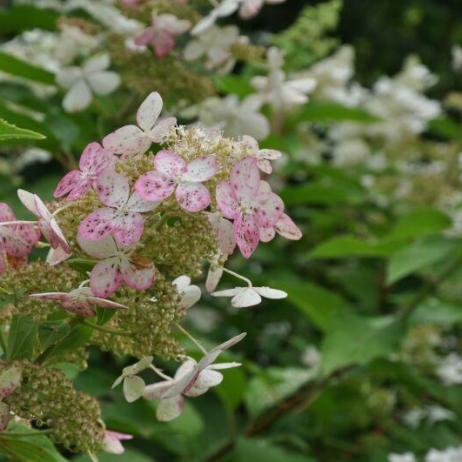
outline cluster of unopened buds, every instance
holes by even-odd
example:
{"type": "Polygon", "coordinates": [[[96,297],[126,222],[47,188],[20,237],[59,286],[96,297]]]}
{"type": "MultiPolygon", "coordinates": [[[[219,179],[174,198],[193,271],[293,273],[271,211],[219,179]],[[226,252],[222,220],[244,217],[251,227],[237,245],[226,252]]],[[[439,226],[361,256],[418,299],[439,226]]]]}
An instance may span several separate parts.
{"type": "MultiPolygon", "coordinates": [[[[250,280],[225,268],[224,263],[237,246],[244,257],[249,258],[260,243],[270,241],[277,233],[288,239],[300,239],[302,233],[284,211],[283,201],[261,177],[260,171],[271,173],[271,162],[281,155],[278,151],[261,149],[253,138],[247,137],[237,140],[224,139],[218,133],[196,128],[178,127],[173,117],[160,119],[163,103],[159,93],[153,92],[146,98],[137,111],[137,125],[127,125],[106,136],[101,143],[93,142],[86,147],[80,159],[79,168],[70,172],[59,183],[53,193],[59,202],[48,207],[37,195],[23,190],[18,191],[19,199],[30,212],[37,217],[36,221],[18,221],[7,204],[0,204],[0,274],[27,264],[27,256],[35,246],[46,247],[46,243],[40,241],[42,235],[50,247],[47,260],[50,265],[64,264],[75,250],[89,257],[92,266],[88,277],[70,292],[27,293],[31,299],[57,304],[69,313],[82,317],[95,317],[98,308],[130,310],[128,306],[109,299],[123,284],[138,291],[145,291],[153,286],[159,271],[155,261],[142,254],[147,245],[143,240],[148,227],[157,227],[172,216],[183,214],[187,217],[201,215],[207,223],[215,243],[215,255],[210,257],[210,268],[206,283],[207,291],[218,297],[232,297],[232,306],[241,308],[259,304],[262,297],[277,299],[286,297],[285,292],[267,287],[254,287],[250,280]],[[186,148],[175,153],[169,140],[186,139],[193,134],[210,139],[210,143],[226,141],[229,150],[218,153],[189,153],[186,148]],[[77,226],[76,236],[66,237],[60,226],[60,214],[87,199],[92,208],[77,226]],[[216,288],[224,271],[246,282],[246,286],[215,292],[216,288]],[[153,144],[169,146],[153,154],[150,150],[153,144]],[[144,165],[139,174],[133,175],[132,165],[144,165]]],[[[236,363],[213,364],[219,355],[245,337],[244,332],[208,352],[192,338],[205,355],[198,363],[187,356],[172,379],[152,364],[152,357],[145,358],[125,369],[115,385],[123,380],[126,399],[132,401],[142,396],[160,401],[157,414],[160,420],[169,420],[179,415],[186,397],[198,396],[220,383],[223,378],[219,370],[240,365],[236,363]],[[164,380],[147,386],[137,374],[148,367],[164,380]]],[[[186,310],[201,298],[200,288],[192,284],[189,276],[177,275],[172,282],[186,310]]],[[[190,336],[179,324],[178,329],[190,336]]]]}

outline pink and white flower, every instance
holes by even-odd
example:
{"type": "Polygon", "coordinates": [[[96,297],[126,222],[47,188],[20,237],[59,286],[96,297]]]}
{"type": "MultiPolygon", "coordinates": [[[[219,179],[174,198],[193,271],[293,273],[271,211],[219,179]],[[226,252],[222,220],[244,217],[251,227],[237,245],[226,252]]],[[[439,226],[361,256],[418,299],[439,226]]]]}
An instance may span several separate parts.
{"type": "Polygon", "coordinates": [[[60,303],[64,310],[85,317],[92,317],[96,315],[96,307],[115,309],[127,309],[126,306],[106,299],[94,296],[91,289],[88,287],[80,287],[69,292],[54,292],[31,294],[30,297],[36,299],[60,303]]]}
{"type": "Polygon", "coordinates": [[[283,213],[273,228],[260,228],[260,240],[263,242],[269,242],[275,237],[276,233],[285,238],[289,240],[297,240],[301,239],[303,235],[301,231],[293,221],[287,214],[283,213]]]}
{"type": "Polygon", "coordinates": [[[258,167],[261,171],[267,174],[272,174],[272,168],[271,161],[280,159],[282,155],[280,151],[272,149],[260,149],[259,146],[258,141],[254,138],[248,135],[244,135],[242,138],[242,142],[247,150],[248,155],[256,158],[258,167]]]}
{"type": "Polygon", "coordinates": [[[157,144],[162,143],[168,132],[176,123],[175,117],[170,117],[157,121],[160,115],[163,107],[163,101],[158,92],[152,92],[143,102],[140,106],[137,112],[137,122],[138,126],[132,125],[127,125],[120,128],[108,135],[103,139],[103,147],[117,154],[121,154],[127,156],[145,153],[153,143],[157,144]]]}
{"type": "Polygon", "coordinates": [[[55,217],[48,209],[38,195],[29,192],[21,189],[19,189],[17,193],[20,200],[27,209],[33,214],[39,218],[38,223],[40,229],[43,235],[47,240],[53,249],[62,249],[66,254],[70,254],[70,248],[62,231],[57,222],[55,217]]]}
{"type": "Polygon", "coordinates": [[[115,454],[119,455],[124,453],[125,449],[122,444],[121,441],[129,440],[133,439],[133,436],[129,434],[125,434],[117,432],[106,430],[104,435],[103,446],[103,450],[108,453],[115,454]]]}
{"type": "Polygon", "coordinates": [[[114,160],[113,153],[103,148],[99,143],[94,142],[87,145],[82,154],[79,163],[80,170],[73,170],[65,175],[58,184],[54,192],[54,197],[59,198],[67,195],[67,199],[71,201],[78,199],[89,191],[93,186],[96,180],[106,168],[110,166],[114,160]]]}
{"type": "Polygon", "coordinates": [[[124,283],[131,288],[139,290],[146,290],[153,284],[155,277],[155,268],[153,263],[144,258],[133,255],[134,248],[118,247],[112,236],[108,236],[100,241],[93,241],[84,239],[78,235],[77,240],[80,246],[85,253],[100,260],[93,269],[90,276],[90,286],[93,293],[96,297],[106,298],[115,293],[120,286],[124,283]]]}
{"type": "Polygon", "coordinates": [[[235,345],[246,336],[246,332],[241,334],[216,347],[206,354],[198,363],[194,360],[190,358],[183,363],[178,369],[173,379],[167,380],[149,385],[145,388],[144,397],[151,400],[160,400],[156,415],[159,421],[169,421],[174,419],[180,415],[184,407],[185,397],[197,397],[207,392],[209,388],[219,385],[223,379],[223,375],[217,370],[239,367],[240,363],[225,363],[213,364],[221,353],[235,345]]]}
{"type": "Polygon", "coordinates": [[[209,191],[202,183],[211,179],[217,171],[217,162],[215,156],[200,157],[188,163],[177,154],[168,150],[160,150],[154,158],[154,166],[156,170],[147,173],[139,178],[135,185],[135,189],[143,199],[150,201],[161,201],[167,198],[174,192],[179,205],[184,209],[190,212],[197,212],[203,210],[209,206],[210,202],[210,195],[209,191]]]}
{"type": "Polygon", "coordinates": [[[3,369],[0,375],[0,432],[5,430],[13,416],[10,412],[10,407],[5,403],[3,401],[4,398],[12,394],[19,386],[21,382],[22,376],[22,372],[20,368],[15,365],[10,366],[10,367],[3,369]]]}
{"type": "Polygon", "coordinates": [[[175,47],[176,43],[176,37],[186,32],[190,29],[191,25],[190,21],[186,20],[181,20],[171,14],[164,14],[158,15],[153,13],[151,25],[135,38],[135,44],[139,46],[146,46],[150,45],[153,49],[155,54],[159,59],[169,55],[175,47]]]}
{"type": "Polygon", "coordinates": [[[106,207],[98,209],[85,218],[79,225],[78,235],[87,240],[97,241],[112,234],[118,246],[129,246],[139,242],[144,230],[144,220],[141,213],[151,211],[158,206],[156,202],[143,200],[136,192],[130,193],[130,187],[128,179],[123,175],[116,173],[114,169],[106,169],[99,177],[96,182],[96,191],[101,201],[106,207]]]}
{"type": "Polygon", "coordinates": [[[257,247],[260,240],[260,228],[273,228],[280,218],[284,210],[284,205],[282,199],[272,192],[268,183],[261,181],[256,158],[248,157],[235,164],[229,182],[224,181],[218,184],[216,192],[217,202],[224,217],[234,220],[233,225],[233,234],[240,251],[246,258],[250,257],[257,247]]]}
{"type": "Polygon", "coordinates": [[[21,224],[21,221],[14,225],[16,218],[11,208],[6,203],[0,203],[0,274],[5,271],[8,263],[7,256],[21,259],[25,257],[30,253],[40,237],[40,233],[34,224],[21,224]],[[12,224],[1,225],[2,222],[12,224]]]}

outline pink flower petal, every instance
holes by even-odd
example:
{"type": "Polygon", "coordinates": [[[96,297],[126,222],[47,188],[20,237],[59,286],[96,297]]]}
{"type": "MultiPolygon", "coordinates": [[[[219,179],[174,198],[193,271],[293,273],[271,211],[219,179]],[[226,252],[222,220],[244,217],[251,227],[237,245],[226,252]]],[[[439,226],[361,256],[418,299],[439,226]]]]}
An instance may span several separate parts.
{"type": "Polygon", "coordinates": [[[237,216],[233,224],[233,233],[237,244],[243,256],[249,258],[258,246],[260,236],[259,233],[259,229],[254,215],[248,214],[237,216]]]}
{"type": "Polygon", "coordinates": [[[290,240],[298,240],[302,238],[302,233],[301,231],[287,214],[282,214],[275,226],[275,230],[283,237],[290,240]]]}
{"type": "Polygon", "coordinates": [[[153,42],[155,53],[158,58],[162,58],[168,56],[175,47],[176,43],[174,35],[167,31],[156,31],[156,33],[153,42]]]}
{"type": "Polygon", "coordinates": [[[128,247],[136,243],[140,240],[144,230],[144,219],[140,214],[135,212],[136,213],[128,213],[122,217],[118,217],[113,223],[113,235],[119,247],[128,247]]]}
{"type": "Polygon", "coordinates": [[[101,201],[105,205],[109,207],[120,208],[128,201],[130,190],[128,179],[124,176],[115,172],[114,169],[106,169],[97,180],[96,185],[96,190],[101,201]]]}
{"type": "MultiPolygon", "coordinates": [[[[34,225],[24,224],[22,225],[16,225],[11,229],[10,234],[4,244],[4,246],[8,254],[17,257],[27,256],[32,250],[33,246],[37,243],[40,238],[40,233],[34,225]]],[[[2,234],[0,229],[0,244],[2,234]]]]}
{"type": "Polygon", "coordinates": [[[80,182],[76,185],[68,195],[67,198],[68,201],[73,201],[83,196],[89,191],[92,189],[93,182],[91,179],[87,178],[82,178],[80,182]]]}
{"type": "Polygon", "coordinates": [[[117,291],[122,282],[122,276],[119,267],[119,258],[112,258],[99,262],[93,269],[90,276],[90,286],[94,295],[98,297],[107,298],[117,291]]]}
{"type": "Polygon", "coordinates": [[[153,41],[155,33],[155,31],[153,27],[152,26],[147,28],[137,36],[135,37],[134,42],[136,45],[141,46],[145,46],[149,44],[153,41]]]}
{"type": "Polygon", "coordinates": [[[257,219],[259,227],[274,227],[284,211],[284,204],[281,198],[277,195],[273,193],[265,193],[258,196],[258,202],[257,219]]]}
{"type": "Polygon", "coordinates": [[[146,174],[141,176],[135,183],[135,189],[140,197],[148,201],[160,201],[170,196],[175,189],[175,184],[173,181],[162,174],[157,172],[149,172],[146,174]]]}
{"type": "Polygon", "coordinates": [[[72,254],[67,252],[63,249],[60,247],[55,248],[57,249],[50,248],[46,258],[46,262],[51,266],[55,266],[61,263],[70,257],[72,254]]]}
{"type": "Polygon", "coordinates": [[[40,216],[36,206],[35,195],[27,191],[20,189],[17,192],[18,197],[22,203],[30,212],[36,216],[40,216]]]}
{"type": "Polygon", "coordinates": [[[0,203],[0,222],[13,221],[16,219],[16,218],[11,208],[5,203],[0,203]]]}
{"type": "Polygon", "coordinates": [[[253,200],[257,194],[260,182],[260,175],[256,159],[252,157],[247,157],[236,164],[232,171],[230,182],[231,188],[233,189],[235,196],[239,201],[244,200],[253,200]]]}
{"type": "Polygon", "coordinates": [[[139,108],[137,112],[137,122],[139,127],[146,131],[150,131],[155,124],[162,110],[163,102],[160,94],[156,92],[151,92],[148,96],[142,103],[139,108]]]}
{"type": "Polygon", "coordinates": [[[266,243],[271,241],[275,236],[275,232],[274,228],[266,228],[260,227],[259,229],[260,237],[260,241],[266,243]]]}
{"type": "Polygon", "coordinates": [[[40,220],[39,225],[43,235],[46,237],[52,248],[60,248],[67,253],[70,253],[70,248],[62,231],[57,222],[55,218],[51,218],[49,222],[45,222],[44,220],[40,220]]]}
{"type": "Polygon", "coordinates": [[[117,154],[127,155],[127,156],[145,153],[151,145],[151,141],[142,130],[133,125],[127,125],[106,136],[103,140],[103,147],[117,154]]]}
{"type": "Polygon", "coordinates": [[[144,290],[149,288],[153,283],[155,279],[155,269],[153,264],[150,268],[137,268],[136,264],[131,264],[127,262],[124,262],[121,268],[123,279],[128,286],[134,289],[139,290],[144,290]]]}
{"type": "Polygon", "coordinates": [[[69,193],[81,183],[82,173],[78,170],[73,170],[65,175],[60,181],[57,186],[53,193],[55,198],[59,198],[64,196],[69,193]]]}
{"type": "Polygon", "coordinates": [[[230,184],[226,181],[222,181],[217,185],[216,192],[216,199],[219,207],[224,217],[231,219],[235,218],[240,214],[239,205],[230,184]]]}
{"type": "Polygon", "coordinates": [[[236,243],[234,239],[233,232],[233,227],[231,222],[215,214],[210,214],[208,217],[215,234],[217,242],[219,246],[220,250],[223,255],[231,255],[234,251],[236,243]]]}
{"type": "Polygon", "coordinates": [[[94,241],[98,241],[105,238],[113,232],[115,211],[113,209],[105,207],[97,210],[85,218],[80,224],[78,230],[78,236],[79,236],[86,240],[94,241]]]}
{"type": "Polygon", "coordinates": [[[105,149],[97,142],[94,142],[87,145],[84,150],[80,158],[79,164],[81,171],[88,171],[97,174],[102,172],[111,163],[113,159],[113,155],[112,151],[105,149]]]}
{"type": "Polygon", "coordinates": [[[176,124],[176,117],[168,117],[163,119],[158,121],[158,122],[148,134],[149,137],[152,142],[159,144],[163,142],[168,134],[169,130],[176,124]]]}
{"type": "Polygon", "coordinates": [[[266,159],[258,159],[257,163],[260,170],[269,175],[270,174],[272,173],[272,166],[270,161],[266,159]]]}
{"type": "Polygon", "coordinates": [[[181,175],[186,171],[186,163],[179,155],[172,151],[168,150],[160,150],[156,155],[154,159],[154,165],[157,171],[167,177],[171,179],[175,179],[181,175]]]}
{"type": "Polygon", "coordinates": [[[210,194],[207,188],[203,185],[199,183],[181,183],[176,190],[176,198],[181,207],[186,210],[190,212],[196,212],[201,211],[205,209],[209,206],[210,202],[210,194]]]}
{"type": "Polygon", "coordinates": [[[193,182],[204,182],[212,178],[216,173],[218,168],[216,156],[211,156],[203,157],[195,159],[187,165],[186,170],[182,176],[182,181],[193,182]]]}

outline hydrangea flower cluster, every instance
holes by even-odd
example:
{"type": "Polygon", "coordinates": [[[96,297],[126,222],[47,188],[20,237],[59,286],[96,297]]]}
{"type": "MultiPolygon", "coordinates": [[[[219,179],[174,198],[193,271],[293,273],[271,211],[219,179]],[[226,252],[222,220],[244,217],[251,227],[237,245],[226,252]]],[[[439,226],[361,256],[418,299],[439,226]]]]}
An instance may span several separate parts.
{"type": "MultiPolygon", "coordinates": [[[[277,232],[288,239],[301,239],[301,232],[284,211],[284,203],[261,176],[272,171],[271,162],[281,156],[277,151],[259,148],[258,143],[248,136],[236,139],[225,138],[217,131],[208,131],[201,128],[177,126],[173,118],[160,118],[164,102],[159,94],[153,91],[142,103],[137,112],[137,125],[127,125],[106,136],[101,142],[92,142],[84,149],[77,169],[70,172],[57,184],[54,194],[57,201],[46,204],[35,194],[19,189],[18,197],[28,211],[37,218],[33,221],[17,220],[7,204],[0,204],[0,286],[13,300],[3,322],[10,323],[13,316],[26,314],[38,322],[52,322],[50,317],[55,310],[67,315],[69,330],[82,325],[93,328],[92,334],[80,345],[82,350],[62,353],[72,362],[92,344],[117,354],[130,354],[140,359],[136,364],[125,369],[114,385],[123,382],[124,394],[129,402],[142,398],[160,401],[157,411],[158,420],[167,421],[180,415],[186,398],[199,396],[224,380],[221,370],[240,366],[236,362],[213,364],[219,355],[243,339],[245,332],[208,351],[192,338],[204,355],[200,362],[186,356],[171,334],[173,327],[190,336],[178,322],[201,297],[201,288],[191,283],[191,277],[200,277],[204,261],[211,265],[205,288],[216,296],[232,296],[232,307],[243,308],[261,303],[261,297],[273,299],[285,298],[286,292],[266,287],[254,287],[251,281],[223,266],[236,247],[245,258],[250,258],[260,243],[272,239],[277,232]],[[153,365],[154,356],[181,358],[182,363],[172,378],[153,365]],[[224,271],[244,281],[248,286],[214,292],[224,271]],[[26,260],[36,246],[49,248],[47,262],[26,260]],[[137,374],[146,369],[154,371],[162,380],[149,385],[137,374]]],[[[1,421],[4,428],[13,414],[33,419],[37,413],[56,415],[56,409],[29,409],[29,400],[17,405],[23,385],[20,376],[28,377],[29,387],[41,366],[51,368],[58,359],[54,350],[37,345],[33,365],[25,365],[20,361],[6,364],[0,377],[5,389],[0,395],[3,400],[11,393],[16,397],[9,405],[0,401],[1,421]]],[[[42,417],[57,439],[70,448],[83,448],[90,452],[103,447],[113,452],[120,452],[120,441],[129,437],[104,430],[104,424],[95,423],[100,439],[82,434],[83,441],[61,441],[52,420],[42,417]]]]}

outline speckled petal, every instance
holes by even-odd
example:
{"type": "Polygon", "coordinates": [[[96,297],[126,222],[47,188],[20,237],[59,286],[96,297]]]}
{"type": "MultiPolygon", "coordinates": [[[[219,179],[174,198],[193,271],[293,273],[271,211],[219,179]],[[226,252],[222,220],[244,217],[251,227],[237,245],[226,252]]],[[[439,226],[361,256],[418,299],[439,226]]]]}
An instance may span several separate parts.
{"type": "Polygon", "coordinates": [[[171,180],[162,174],[157,172],[149,172],[137,179],[135,185],[135,189],[139,196],[145,200],[157,202],[165,199],[171,195],[175,189],[175,183],[171,180]]]}
{"type": "Polygon", "coordinates": [[[145,133],[137,127],[133,125],[127,125],[106,136],[103,140],[103,147],[117,154],[122,154],[127,156],[145,153],[149,148],[151,144],[151,140],[147,137],[145,133]]]}
{"type": "Polygon", "coordinates": [[[259,233],[259,229],[254,215],[248,214],[237,216],[233,224],[233,233],[237,244],[243,256],[249,259],[258,245],[260,236],[259,233]]]}
{"type": "Polygon", "coordinates": [[[240,212],[238,203],[234,194],[233,190],[228,182],[224,181],[218,184],[216,190],[216,199],[221,212],[223,216],[230,219],[234,219],[238,216],[240,212]]]}
{"type": "Polygon", "coordinates": [[[155,124],[162,110],[163,104],[162,98],[158,92],[151,92],[147,97],[142,103],[139,108],[137,112],[137,122],[139,127],[146,131],[151,130],[155,124]]]}
{"type": "Polygon", "coordinates": [[[86,240],[97,241],[103,239],[112,233],[114,228],[114,218],[115,212],[113,209],[105,207],[97,210],[85,218],[80,224],[78,230],[78,236],[86,240]]]}
{"type": "Polygon", "coordinates": [[[208,156],[204,157],[198,158],[188,164],[185,172],[182,176],[182,180],[188,182],[204,182],[212,178],[216,174],[218,166],[217,164],[217,160],[215,156],[208,156]]]}
{"type": "Polygon", "coordinates": [[[181,207],[185,210],[192,212],[198,212],[203,210],[207,208],[210,204],[210,194],[207,188],[203,185],[199,183],[181,183],[176,190],[176,198],[181,207]]]}
{"type": "Polygon", "coordinates": [[[302,238],[302,232],[293,221],[287,214],[282,214],[275,226],[275,231],[283,237],[290,240],[298,240],[302,238]]]}
{"type": "Polygon", "coordinates": [[[115,240],[119,247],[128,247],[138,242],[143,234],[144,228],[144,220],[140,213],[128,213],[125,215],[116,219],[113,224],[113,233],[115,240]]]}
{"type": "Polygon", "coordinates": [[[256,196],[258,191],[260,180],[260,173],[257,164],[257,160],[253,157],[247,157],[236,164],[233,168],[230,181],[230,184],[235,196],[239,201],[244,200],[248,201],[253,200],[256,196]]]}
{"type": "Polygon", "coordinates": [[[119,208],[126,204],[128,200],[130,192],[130,188],[128,180],[125,176],[117,173],[112,169],[107,169],[101,174],[96,183],[96,190],[101,201],[105,205],[109,207],[119,208]]]}
{"type": "Polygon", "coordinates": [[[186,163],[179,155],[172,151],[168,150],[160,150],[156,155],[154,159],[154,165],[157,171],[161,173],[165,176],[169,178],[174,179],[178,177],[183,174],[186,170],[186,163]]]}
{"type": "Polygon", "coordinates": [[[122,276],[119,269],[119,258],[111,258],[98,263],[93,269],[90,276],[90,286],[94,295],[98,297],[106,298],[115,293],[122,283],[122,276]]]}
{"type": "Polygon", "coordinates": [[[60,181],[57,186],[53,193],[55,198],[59,198],[64,196],[69,193],[79,185],[82,177],[82,173],[78,170],[73,170],[65,175],[60,181]]]}
{"type": "Polygon", "coordinates": [[[150,268],[137,268],[135,264],[130,264],[124,262],[121,269],[125,283],[130,287],[137,290],[144,290],[149,288],[153,283],[155,279],[155,269],[153,264],[150,268]]]}

